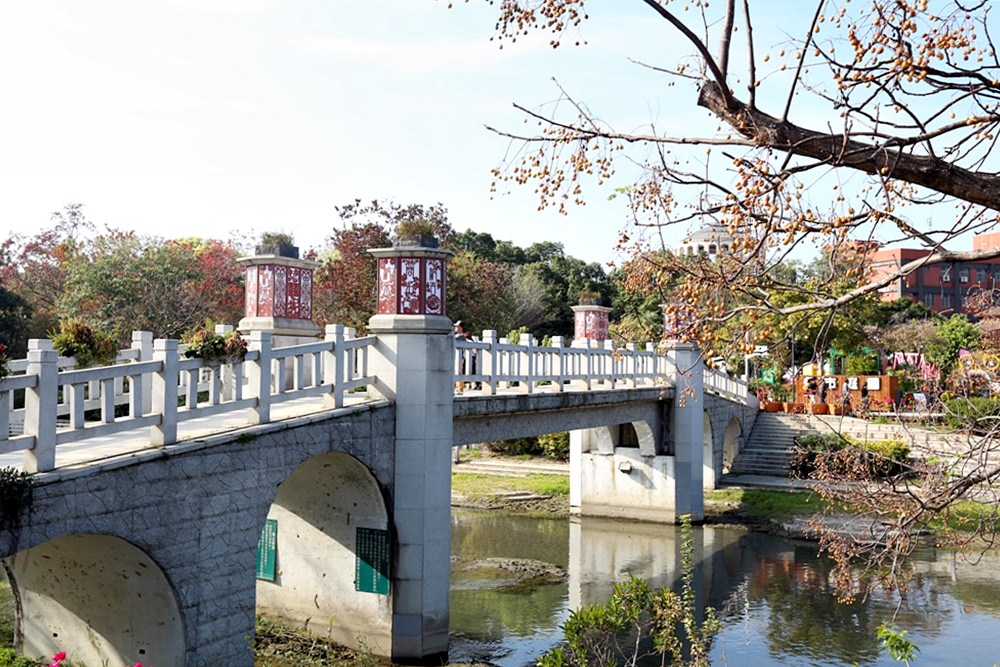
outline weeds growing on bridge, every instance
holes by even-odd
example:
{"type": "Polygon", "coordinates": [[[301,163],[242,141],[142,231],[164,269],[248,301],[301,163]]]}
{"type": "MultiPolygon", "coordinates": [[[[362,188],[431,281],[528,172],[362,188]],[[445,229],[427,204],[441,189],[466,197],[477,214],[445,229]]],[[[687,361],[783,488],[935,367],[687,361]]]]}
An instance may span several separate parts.
{"type": "Polygon", "coordinates": [[[35,481],[31,474],[19,471],[11,467],[0,468],[0,529],[9,529],[16,525],[23,511],[30,505],[31,497],[31,490],[35,481]]]}
{"type": "Polygon", "coordinates": [[[6,648],[0,648],[0,667],[38,667],[40,663],[32,659],[17,655],[12,649],[6,648]]]}

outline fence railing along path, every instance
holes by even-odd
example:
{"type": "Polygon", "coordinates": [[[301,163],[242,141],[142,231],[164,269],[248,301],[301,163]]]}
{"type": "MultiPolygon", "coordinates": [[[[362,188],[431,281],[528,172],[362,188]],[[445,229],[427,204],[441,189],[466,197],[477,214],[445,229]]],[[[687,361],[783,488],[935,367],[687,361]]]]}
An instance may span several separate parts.
{"type": "MultiPolygon", "coordinates": [[[[27,359],[11,362],[11,375],[0,379],[0,467],[10,465],[32,473],[79,464],[126,452],[164,446],[207,434],[381,399],[366,390],[377,381],[368,368],[375,336],[356,337],[353,328],[329,324],[322,341],[274,348],[269,332],[251,332],[246,358],[212,363],[184,356],[185,347],[172,339],[153,340],[149,332],[134,332],[131,348],[121,352],[113,365],[76,370],[73,359],[60,358],[46,339],[31,340],[27,359]]],[[[455,382],[464,382],[470,393],[540,393],[570,390],[603,390],[672,385],[677,372],[668,354],[648,343],[642,350],[633,344],[620,348],[585,341],[583,345],[565,346],[559,337],[548,346],[540,346],[529,333],[514,345],[486,330],[481,341],[455,339],[455,382]]],[[[735,400],[746,400],[746,385],[714,370],[704,370],[705,389],[735,400]]]]}

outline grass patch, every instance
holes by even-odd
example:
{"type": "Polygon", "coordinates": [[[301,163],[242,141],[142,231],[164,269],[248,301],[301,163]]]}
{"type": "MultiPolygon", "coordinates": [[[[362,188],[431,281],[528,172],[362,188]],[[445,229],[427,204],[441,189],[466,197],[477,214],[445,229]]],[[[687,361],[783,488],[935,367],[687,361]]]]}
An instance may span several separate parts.
{"type": "Polygon", "coordinates": [[[735,511],[764,519],[786,519],[799,514],[812,514],[822,511],[827,505],[817,493],[810,491],[783,491],[759,489],[741,489],[735,488],[709,491],[704,494],[707,501],[724,503],[734,507],[735,511]]]}
{"type": "Polygon", "coordinates": [[[485,453],[482,447],[476,446],[477,447],[460,446],[458,454],[459,458],[459,462],[464,462],[481,459],[485,457],[485,453]]]}
{"type": "Polygon", "coordinates": [[[454,473],[452,477],[452,487],[455,492],[468,496],[492,496],[512,492],[521,492],[552,496],[568,496],[570,483],[569,477],[564,475],[538,474],[531,474],[525,477],[512,477],[471,473],[454,473]]]}
{"type": "Polygon", "coordinates": [[[996,506],[968,500],[961,500],[952,504],[945,515],[938,515],[930,524],[930,529],[936,533],[941,533],[947,530],[971,533],[977,530],[983,530],[987,533],[1000,530],[1000,517],[996,506]]]}
{"type": "Polygon", "coordinates": [[[361,648],[357,650],[348,649],[316,633],[290,627],[280,622],[258,616],[255,631],[255,667],[298,667],[305,665],[320,667],[374,667],[384,664],[375,658],[363,642],[361,648]]]}
{"type": "MultiPolygon", "coordinates": [[[[15,614],[12,591],[10,586],[5,580],[1,572],[0,575],[0,648],[10,648],[13,643],[15,614]]],[[[1,661],[0,665],[4,665],[1,661]]]]}

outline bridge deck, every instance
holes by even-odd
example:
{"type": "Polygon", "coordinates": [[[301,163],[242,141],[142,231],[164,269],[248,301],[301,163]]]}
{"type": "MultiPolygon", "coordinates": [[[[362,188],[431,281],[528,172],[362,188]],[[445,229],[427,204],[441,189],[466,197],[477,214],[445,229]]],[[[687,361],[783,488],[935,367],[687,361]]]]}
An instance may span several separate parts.
{"type": "MultiPolygon", "coordinates": [[[[133,349],[123,351],[114,365],[70,371],[70,360],[58,358],[47,340],[32,341],[34,361],[20,360],[11,363],[12,375],[0,379],[0,467],[46,471],[84,468],[124,456],[155,456],[165,448],[261,423],[278,422],[331,409],[331,405],[350,407],[373,400],[360,391],[378,384],[369,361],[376,337],[355,338],[352,330],[331,324],[323,341],[275,348],[270,337],[256,331],[245,359],[213,364],[183,355],[177,341],[153,339],[149,332],[135,332],[133,349]],[[99,412],[99,422],[87,420],[99,412]],[[31,458],[23,448],[34,447],[31,458]]],[[[520,346],[489,338],[481,342],[455,342],[452,374],[459,387],[477,387],[456,398],[455,418],[464,418],[572,408],[579,410],[621,400],[618,390],[639,391],[664,398],[677,373],[672,357],[648,345],[644,351],[637,348],[537,346],[528,335],[520,346]],[[471,398],[487,396],[491,399],[468,404],[471,398]]],[[[739,402],[746,401],[746,385],[714,370],[703,370],[704,389],[739,402]]]]}
{"type": "MultiPolygon", "coordinates": [[[[229,412],[189,420],[178,424],[178,442],[164,447],[150,446],[150,428],[139,428],[109,435],[91,437],[77,442],[60,445],[56,450],[56,470],[44,474],[53,475],[86,467],[90,468],[102,461],[114,461],[117,465],[124,458],[135,458],[191,443],[203,438],[252,427],[246,410],[234,410],[229,412]]],[[[312,396],[289,401],[271,407],[271,423],[335,410],[324,406],[323,398],[312,396]]],[[[358,394],[345,396],[345,407],[337,410],[347,410],[363,404],[375,404],[383,402],[358,394]]],[[[20,469],[23,462],[23,451],[0,455],[0,468],[8,466],[20,469]]]]}

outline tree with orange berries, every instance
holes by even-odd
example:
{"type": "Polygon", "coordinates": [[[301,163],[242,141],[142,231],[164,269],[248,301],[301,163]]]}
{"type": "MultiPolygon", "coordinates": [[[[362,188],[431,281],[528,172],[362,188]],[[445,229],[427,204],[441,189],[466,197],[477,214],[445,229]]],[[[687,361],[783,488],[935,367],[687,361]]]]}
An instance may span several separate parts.
{"type": "MultiPolygon", "coordinates": [[[[511,140],[513,150],[495,170],[496,188],[527,184],[540,195],[539,207],[566,208],[585,201],[584,187],[614,186],[628,200],[629,222],[621,237],[634,256],[657,264],[643,267],[647,279],[672,281],[667,308],[689,324],[685,336],[697,340],[707,356],[737,354],[775,335],[773,318],[820,312],[832,321],[839,310],[926,265],[1000,257],[1000,247],[967,252],[967,234],[995,230],[1000,210],[1000,167],[996,144],[1000,112],[1000,64],[990,31],[993,26],[986,0],[816,0],[811,3],[773,3],[762,0],[623,0],[615,5],[648,9],[648,20],[662,26],[665,41],[686,43],[689,55],[678,62],[636,64],[672,84],[663,88],[662,108],[705,112],[715,128],[699,135],[664,133],[658,124],[637,128],[630,117],[619,128],[581,92],[558,87],[558,103],[535,108],[515,103],[536,131],[493,130],[511,140]],[[805,250],[842,258],[882,244],[905,244],[931,253],[874,280],[862,269],[846,290],[842,274],[833,271],[809,281],[788,280],[780,267],[805,250]],[[732,244],[713,261],[685,262],[662,242],[707,226],[725,231],[732,244]]],[[[927,473],[921,491],[897,480],[873,486],[872,517],[881,500],[892,495],[891,524],[864,548],[830,541],[830,551],[845,563],[856,555],[896,572],[897,557],[915,546],[914,535],[964,497],[992,500],[1000,469],[970,440],[927,473]]],[[[589,0],[506,0],[497,3],[497,31],[501,44],[537,32],[550,33],[553,48],[571,42],[586,46],[589,0]]],[[[970,535],[992,537],[999,516],[994,509],[972,522],[970,535]]]]}

